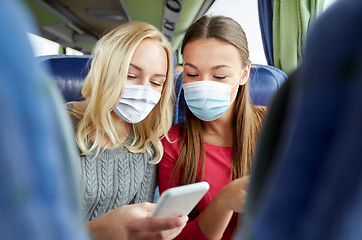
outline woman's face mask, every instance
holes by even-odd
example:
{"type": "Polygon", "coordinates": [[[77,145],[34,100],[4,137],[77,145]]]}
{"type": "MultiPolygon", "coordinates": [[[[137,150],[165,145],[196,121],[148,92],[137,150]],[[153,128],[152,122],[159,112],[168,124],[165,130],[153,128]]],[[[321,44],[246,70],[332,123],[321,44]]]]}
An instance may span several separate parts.
{"type": "Polygon", "coordinates": [[[186,102],[191,112],[198,118],[204,121],[212,121],[218,118],[224,114],[227,110],[231,104],[230,99],[230,94],[233,87],[239,83],[240,76],[238,80],[233,86],[228,84],[205,80],[187,83],[183,85],[184,93],[186,102]]]}
{"type": "Polygon", "coordinates": [[[127,122],[132,123],[137,123],[141,121],[147,117],[147,116],[156,105],[160,99],[161,94],[155,90],[149,85],[138,85],[126,84],[125,87],[124,92],[117,106],[114,111],[120,118],[127,122]]]}

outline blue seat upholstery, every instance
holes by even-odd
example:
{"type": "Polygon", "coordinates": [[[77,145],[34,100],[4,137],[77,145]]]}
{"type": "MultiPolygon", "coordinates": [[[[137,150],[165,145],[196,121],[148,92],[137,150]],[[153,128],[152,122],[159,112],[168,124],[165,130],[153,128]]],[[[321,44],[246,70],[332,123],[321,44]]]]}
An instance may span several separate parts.
{"type": "Polygon", "coordinates": [[[55,55],[54,55],[38,57],[41,65],[46,65],[49,69],[51,75],[60,89],[66,102],[73,101],[79,101],[84,100],[83,96],[81,95],[81,91],[83,84],[85,78],[88,73],[90,68],[91,56],[86,55],[82,56],[55,55]]]}
{"type": "Polygon", "coordinates": [[[255,105],[268,106],[275,93],[278,91],[287,78],[287,75],[281,70],[272,66],[254,64],[251,69],[250,76],[250,90],[251,102],[255,105]]]}
{"type": "Polygon", "coordinates": [[[90,239],[80,218],[80,210],[76,178],[73,167],[77,154],[76,144],[72,132],[72,125],[63,103],[61,95],[54,83],[47,78],[35,62],[26,31],[35,32],[28,23],[34,23],[21,4],[23,1],[12,1],[0,1],[0,31],[4,34],[0,39],[1,48],[0,57],[1,66],[0,71],[0,108],[2,112],[0,118],[0,239],[13,240],[50,240],[85,240],[90,239]]]}

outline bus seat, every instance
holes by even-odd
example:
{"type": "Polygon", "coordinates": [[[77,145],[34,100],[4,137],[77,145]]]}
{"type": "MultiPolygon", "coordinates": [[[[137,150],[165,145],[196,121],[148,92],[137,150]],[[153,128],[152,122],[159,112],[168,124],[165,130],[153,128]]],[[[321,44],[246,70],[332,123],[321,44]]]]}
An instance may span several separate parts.
{"type": "MultiPolygon", "coordinates": [[[[281,70],[272,66],[262,65],[256,64],[252,64],[250,75],[250,91],[251,103],[255,105],[268,106],[271,100],[274,95],[280,88],[287,78],[287,75],[281,70]]],[[[175,83],[176,101],[174,121],[173,124],[185,121],[185,100],[183,94],[183,73],[175,73],[175,83]]]]}
{"type": "Polygon", "coordinates": [[[250,73],[250,89],[251,103],[255,105],[268,106],[271,100],[274,95],[280,88],[287,78],[287,75],[281,70],[277,68],[272,66],[265,65],[253,64],[250,73]]]}
{"type": "Polygon", "coordinates": [[[0,96],[0,108],[2,112],[0,118],[0,239],[13,240],[28,240],[32,239],[43,240],[85,240],[89,238],[83,223],[80,219],[81,212],[76,185],[76,177],[73,166],[77,152],[75,142],[72,137],[72,125],[63,103],[61,95],[54,83],[45,77],[44,73],[34,61],[34,55],[26,32],[37,32],[31,25],[35,21],[28,13],[22,4],[24,1],[0,1],[0,30],[3,34],[0,40],[1,49],[0,56],[1,65],[0,70],[0,96]]]}
{"type": "Polygon", "coordinates": [[[40,61],[40,65],[47,65],[43,67],[48,68],[48,71],[54,80],[61,91],[66,102],[73,101],[79,101],[84,100],[81,91],[83,84],[85,78],[89,71],[90,65],[91,56],[87,55],[80,56],[72,55],[50,55],[48,56],[44,56],[38,57],[38,61],[40,61]]]}

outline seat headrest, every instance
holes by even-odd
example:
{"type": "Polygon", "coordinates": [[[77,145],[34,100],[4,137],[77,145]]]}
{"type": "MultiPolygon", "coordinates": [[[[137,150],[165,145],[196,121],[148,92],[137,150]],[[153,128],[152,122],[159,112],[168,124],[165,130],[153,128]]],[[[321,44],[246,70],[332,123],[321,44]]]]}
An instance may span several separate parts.
{"type": "Polygon", "coordinates": [[[44,66],[48,71],[60,89],[66,102],[73,101],[80,101],[84,99],[81,93],[81,90],[83,86],[84,80],[88,73],[90,68],[91,56],[83,55],[85,56],[52,55],[48,56],[37,57],[41,65],[46,65],[44,66]]]}
{"type": "Polygon", "coordinates": [[[255,105],[268,106],[271,100],[274,95],[280,88],[287,78],[287,75],[281,70],[272,66],[253,64],[251,68],[250,75],[249,92],[250,90],[251,103],[255,105]]]}

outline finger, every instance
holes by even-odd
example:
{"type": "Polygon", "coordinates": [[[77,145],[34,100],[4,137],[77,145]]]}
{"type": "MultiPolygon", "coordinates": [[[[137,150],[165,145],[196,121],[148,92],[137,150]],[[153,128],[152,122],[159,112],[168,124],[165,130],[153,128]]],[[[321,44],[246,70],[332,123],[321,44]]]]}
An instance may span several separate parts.
{"type": "Polygon", "coordinates": [[[166,239],[171,239],[169,240],[173,239],[180,234],[183,228],[185,227],[186,223],[184,225],[178,228],[176,228],[164,231],[165,240],[166,239]]]}
{"type": "Polygon", "coordinates": [[[246,191],[249,185],[250,180],[250,176],[248,175],[249,176],[245,176],[238,179],[240,188],[246,191]]]}
{"type": "Polygon", "coordinates": [[[137,234],[133,235],[132,235],[130,239],[139,240],[145,240],[143,239],[152,240],[158,240],[163,239],[162,233],[160,232],[138,232],[137,234]]]}
{"type": "Polygon", "coordinates": [[[235,212],[239,213],[243,213],[244,211],[245,204],[246,202],[246,198],[242,199],[240,203],[238,208],[234,210],[235,212]]]}
{"type": "Polygon", "coordinates": [[[145,210],[147,212],[152,212],[152,211],[156,205],[156,204],[151,203],[147,202],[144,202],[139,204],[141,206],[142,210],[145,210]]]}
{"type": "Polygon", "coordinates": [[[187,221],[188,220],[187,216],[179,216],[181,217],[169,218],[156,218],[158,217],[144,219],[146,220],[144,221],[140,221],[135,224],[139,224],[136,229],[145,229],[150,232],[155,232],[177,228],[184,225],[187,221]]]}
{"type": "Polygon", "coordinates": [[[156,240],[160,239],[165,240],[171,240],[178,236],[179,234],[182,230],[184,226],[185,225],[181,226],[182,227],[167,230],[155,232],[138,232],[136,235],[132,236],[132,239],[137,239],[144,240],[142,239],[152,240],[156,240]]]}

